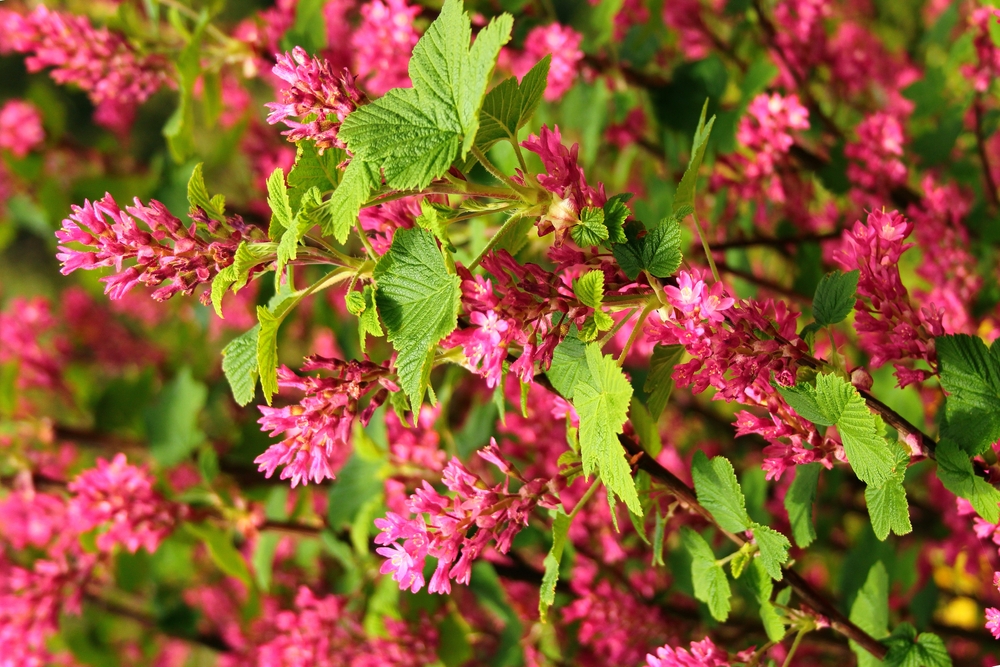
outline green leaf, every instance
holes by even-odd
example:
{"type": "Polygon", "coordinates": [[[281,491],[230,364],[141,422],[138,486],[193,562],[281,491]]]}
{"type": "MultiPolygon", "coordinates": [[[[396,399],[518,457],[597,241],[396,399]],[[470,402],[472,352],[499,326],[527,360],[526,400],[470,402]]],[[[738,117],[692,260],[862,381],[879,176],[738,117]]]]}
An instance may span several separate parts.
{"type": "Polygon", "coordinates": [[[263,592],[269,592],[273,573],[273,564],[277,549],[282,537],[280,533],[273,531],[268,532],[262,531],[258,536],[252,556],[252,565],[257,585],[263,592]]]}
{"type": "Polygon", "coordinates": [[[865,491],[865,497],[874,533],[879,540],[885,540],[890,531],[898,535],[905,535],[912,531],[903,480],[910,455],[900,447],[896,446],[896,464],[892,473],[881,486],[869,485],[865,491]]]}
{"type": "Polygon", "coordinates": [[[295,300],[294,298],[285,298],[279,302],[272,308],[258,306],[257,311],[259,326],[256,351],[258,371],[262,388],[266,402],[270,405],[272,396],[278,392],[277,379],[278,352],[277,347],[277,334],[281,323],[295,300]]]}
{"type": "Polygon", "coordinates": [[[216,314],[221,318],[223,317],[222,302],[225,293],[231,289],[234,294],[247,284],[251,270],[260,264],[271,260],[275,252],[275,244],[267,243],[257,243],[249,244],[242,240],[234,255],[233,263],[218,273],[212,282],[211,291],[211,298],[216,314]]]}
{"type": "Polygon", "coordinates": [[[657,422],[652,419],[647,409],[634,395],[630,402],[629,418],[644,451],[654,458],[658,457],[662,450],[662,443],[657,422]]]}
{"type": "Polygon", "coordinates": [[[691,557],[691,574],[695,597],[708,605],[711,614],[718,622],[724,622],[728,617],[731,607],[730,603],[731,591],[728,579],[723,568],[717,564],[714,553],[709,545],[700,534],[686,526],[682,526],[681,531],[682,544],[691,557]]]}
{"type": "Polygon", "coordinates": [[[416,219],[417,226],[432,232],[441,244],[451,252],[455,252],[456,248],[451,244],[448,234],[448,225],[449,219],[444,215],[432,204],[425,199],[421,199],[420,203],[421,209],[421,214],[416,219]]]}
{"type": "Polygon", "coordinates": [[[401,386],[415,411],[421,405],[433,364],[433,357],[438,343],[456,328],[461,294],[459,277],[448,272],[444,259],[432,233],[418,229],[396,231],[390,249],[378,262],[374,270],[376,284],[375,301],[388,333],[388,339],[398,353],[395,363],[401,386]]]}
{"type": "Polygon", "coordinates": [[[821,280],[815,292],[813,307],[814,317],[818,325],[825,326],[836,324],[844,320],[850,313],[854,306],[860,270],[854,270],[846,273],[836,271],[826,274],[821,280]]]}
{"type": "Polygon", "coordinates": [[[344,243],[358,218],[359,212],[368,199],[371,192],[381,180],[378,170],[371,167],[355,156],[348,165],[343,174],[339,185],[326,205],[323,233],[336,239],[338,243],[344,243]]]}
{"type": "Polygon", "coordinates": [[[338,167],[347,158],[347,154],[341,149],[335,147],[327,148],[321,155],[313,141],[298,141],[295,163],[287,178],[290,202],[293,210],[297,210],[300,206],[303,195],[314,187],[324,194],[336,189],[340,183],[343,173],[338,167]]]}
{"type": "Polygon", "coordinates": [[[573,401],[576,387],[581,383],[590,383],[591,375],[586,359],[586,344],[576,335],[575,330],[571,330],[569,335],[558,345],[554,351],[551,365],[546,375],[555,390],[567,400],[573,401]]]}
{"type": "Polygon", "coordinates": [[[223,358],[222,369],[230,385],[235,400],[241,407],[248,404],[254,399],[258,371],[256,351],[260,327],[258,325],[230,341],[222,351],[223,358]]]}
{"type": "Polygon", "coordinates": [[[574,391],[573,404],[580,418],[579,437],[584,474],[588,477],[597,470],[606,488],[624,501],[630,510],[639,516],[643,515],[629,464],[617,436],[621,433],[627,417],[632,391],[632,387],[612,356],[602,356],[599,344],[589,344],[586,349],[586,360],[590,375],[589,381],[578,381],[574,391]]]}
{"type": "Polygon", "coordinates": [[[787,538],[779,532],[769,527],[752,522],[751,526],[759,551],[759,559],[770,577],[779,582],[783,577],[781,567],[788,559],[788,550],[791,546],[787,538]]]}
{"type": "MultiPolygon", "coordinates": [[[[367,336],[370,335],[377,337],[382,337],[384,333],[379,320],[377,307],[375,301],[375,289],[370,285],[366,285],[362,295],[364,309],[359,316],[359,331],[360,345],[362,352],[366,352],[367,336]]],[[[358,294],[355,291],[351,294],[358,294]]]]}
{"type": "Polygon", "coordinates": [[[632,198],[632,193],[620,193],[609,198],[605,203],[603,208],[604,216],[604,223],[608,231],[609,236],[608,241],[613,244],[624,243],[628,241],[624,231],[624,224],[631,212],[626,203],[632,198]]]}
{"type": "Polygon", "coordinates": [[[253,580],[246,562],[228,534],[216,527],[206,523],[195,524],[187,522],[184,526],[188,533],[205,544],[212,559],[223,573],[241,580],[247,587],[253,588],[253,580]]]}
{"type": "Polygon", "coordinates": [[[715,120],[714,115],[706,125],[705,120],[707,114],[708,100],[706,100],[702,110],[700,119],[694,136],[689,164],[675,192],[673,202],[673,210],[675,215],[684,207],[692,207],[688,213],[693,212],[694,200],[699,172],[707,147],[710,134],[715,120]]]}
{"type": "Polygon", "coordinates": [[[214,199],[209,196],[203,175],[203,163],[197,163],[194,168],[188,182],[187,191],[187,196],[191,210],[200,208],[211,218],[221,222],[225,222],[224,198],[218,197],[214,199]]]}
{"type": "Polygon", "coordinates": [[[198,427],[198,418],[205,405],[208,394],[208,389],[205,384],[194,379],[190,369],[185,366],[178,373],[174,380],[165,386],[156,404],[147,412],[146,427],[151,453],[158,463],[165,466],[173,466],[188,458],[193,450],[204,440],[205,435],[198,427]]]}
{"type": "Polygon", "coordinates": [[[785,387],[771,382],[790,406],[802,417],[819,426],[830,426],[834,424],[823,412],[818,404],[816,387],[807,383],[800,383],[793,387],[785,387]]]}
{"type": "Polygon", "coordinates": [[[544,570],[539,597],[539,613],[541,621],[546,622],[548,610],[555,601],[555,593],[559,575],[560,566],[571,522],[568,516],[560,510],[556,510],[552,527],[552,546],[544,561],[544,570]]]}
{"type": "MultiPolygon", "coordinates": [[[[879,560],[870,569],[865,583],[852,604],[849,617],[857,626],[876,639],[880,639],[888,636],[888,608],[889,578],[884,565],[879,560]]],[[[873,655],[852,640],[850,644],[858,659],[858,667],[872,667],[881,663],[873,655]]]]}
{"type": "Polygon", "coordinates": [[[952,660],[941,638],[935,634],[925,632],[918,635],[916,629],[908,623],[900,623],[883,643],[888,647],[888,652],[884,659],[883,664],[887,667],[952,667],[952,660]]]}
{"type": "Polygon", "coordinates": [[[604,220],[604,212],[602,208],[586,207],[580,211],[579,222],[569,229],[571,236],[576,244],[582,248],[600,245],[604,241],[609,238],[609,233],[604,220]]]}
{"type": "Polygon", "coordinates": [[[642,389],[648,394],[647,406],[653,419],[658,420],[668,402],[674,386],[672,375],[674,369],[684,354],[684,347],[680,345],[663,345],[657,344],[653,350],[650,362],[650,370],[642,389]]]}
{"type": "Polygon", "coordinates": [[[662,220],[658,226],[647,234],[644,240],[642,256],[644,268],[655,277],[664,278],[671,276],[679,267],[682,259],[681,246],[681,229],[678,216],[672,216],[662,220]]]}
{"type": "Polygon", "coordinates": [[[936,448],[937,476],[945,487],[954,494],[969,501],[978,514],[986,521],[993,524],[1000,523],[1000,491],[976,474],[968,454],[952,441],[947,439],[942,439],[936,448]]]}
{"type": "Polygon", "coordinates": [[[301,200],[302,206],[293,219],[292,224],[283,231],[277,250],[275,271],[276,277],[280,278],[285,266],[296,259],[299,244],[305,235],[316,223],[316,214],[322,207],[321,196],[318,188],[312,188],[301,200]]]}
{"type": "Polygon", "coordinates": [[[780,641],[785,635],[785,625],[775,608],[770,599],[773,592],[773,583],[761,559],[754,559],[750,567],[745,570],[744,576],[739,581],[746,585],[754,595],[760,607],[760,616],[769,640],[776,642],[780,641]]]}
{"type": "Polygon", "coordinates": [[[578,299],[585,305],[592,308],[597,309],[602,307],[604,295],[604,272],[600,270],[593,270],[576,279],[573,284],[573,290],[578,299]]]}
{"type": "Polygon", "coordinates": [[[477,147],[484,151],[502,138],[516,143],[518,130],[528,121],[540,102],[547,84],[547,76],[552,56],[545,56],[524,76],[519,84],[516,78],[509,78],[499,84],[485,96],[479,116],[480,123],[476,140],[477,147]]]}
{"type": "Polygon", "coordinates": [[[513,20],[507,13],[496,18],[480,31],[470,49],[471,27],[469,16],[463,11],[461,0],[446,0],[441,12],[414,48],[409,65],[409,75],[414,87],[390,90],[384,97],[359,108],[345,119],[338,134],[354,157],[383,170],[387,184],[396,189],[423,189],[435,178],[445,174],[459,153],[464,158],[475,141],[479,125],[479,111],[501,47],[509,40],[513,20]]]}
{"type": "Polygon", "coordinates": [[[717,456],[710,460],[701,450],[695,452],[692,462],[692,475],[699,503],[708,510],[721,528],[732,533],[738,533],[746,530],[751,526],[751,521],[746,511],[744,497],[731,463],[725,457],[717,456]]]}
{"type": "Polygon", "coordinates": [[[818,480],[822,464],[815,462],[806,464],[795,467],[795,477],[785,497],[784,505],[787,510],[793,538],[798,546],[805,548],[816,539],[816,533],[813,521],[813,506],[817,492],[818,480]]]}
{"type": "Polygon", "coordinates": [[[936,345],[941,384],[948,393],[945,406],[946,421],[942,427],[942,437],[952,440],[971,455],[980,454],[1000,438],[1000,345],[994,343],[989,350],[980,338],[963,334],[936,337],[936,345]]]}
{"type": "Polygon", "coordinates": [[[293,214],[285,182],[283,170],[279,167],[274,170],[267,180],[268,202],[272,212],[268,235],[272,241],[278,241],[286,229],[290,228],[293,223],[293,214]]]}

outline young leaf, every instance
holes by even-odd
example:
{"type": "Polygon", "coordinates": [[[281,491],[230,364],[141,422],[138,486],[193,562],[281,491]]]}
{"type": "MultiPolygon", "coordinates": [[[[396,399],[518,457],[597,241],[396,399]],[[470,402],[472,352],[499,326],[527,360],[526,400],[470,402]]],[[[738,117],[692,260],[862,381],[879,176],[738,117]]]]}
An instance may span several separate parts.
{"type": "Polygon", "coordinates": [[[194,168],[188,182],[187,191],[187,196],[192,212],[196,208],[200,208],[211,218],[220,222],[225,222],[224,198],[219,197],[211,198],[207,190],[203,175],[203,163],[197,163],[194,168]]]}
{"type": "Polygon", "coordinates": [[[258,371],[256,354],[259,324],[251,329],[232,340],[222,351],[223,357],[222,368],[231,388],[235,400],[241,407],[249,404],[254,398],[258,371]]]}
{"type": "Polygon", "coordinates": [[[374,272],[376,285],[375,302],[386,326],[388,338],[398,354],[395,363],[401,386],[414,410],[420,407],[429,381],[435,351],[439,342],[456,328],[461,294],[459,277],[448,272],[444,259],[432,233],[419,229],[401,230],[396,231],[389,251],[377,262],[374,272]]]}
{"type": "Polygon", "coordinates": [[[660,225],[648,233],[644,239],[642,256],[644,268],[655,277],[664,278],[671,276],[679,267],[682,259],[681,247],[681,229],[678,216],[672,216],[661,220],[660,225]]]}
{"type": "Polygon", "coordinates": [[[593,270],[574,281],[573,286],[574,293],[581,302],[585,305],[592,308],[597,309],[602,307],[604,295],[604,275],[603,271],[597,270],[593,270]]]}
{"type": "Polygon", "coordinates": [[[455,252],[456,248],[451,244],[448,234],[448,218],[432,204],[425,199],[420,200],[421,213],[416,220],[417,225],[422,228],[432,232],[441,244],[451,252],[455,252]]]}
{"type": "Polygon", "coordinates": [[[751,566],[746,569],[744,575],[739,579],[754,595],[760,607],[760,616],[769,640],[777,642],[783,638],[785,633],[785,625],[776,610],[770,599],[773,592],[773,583],[760,558],[753,560],[751,566]]]}
{"type": "Polygon", "coordinates": [[[940,637],[935,634],[925,632],[918,635],[916,629],[908,623],[902,623],[895,628],[890,636],[882,641],[888,648],[888,652],[883,661],[884,667],[952,667],[952,662],[944,643],[940,637]]]}
{"type": "Polygon", "coordinates": [[[815,387],[807,383],[800,383],[793,387],[786,387],[772,383],[788,404],[802,417],[817,425],[824,426],[830,426],[834,424],[822,411],[817,400],[817,391],[815,387]]]}
{"type": "MultiPolygon", "coordinates": [[[[874,638],[880,639],[888,635],[888,593],[889,581],[887,572],[881,561],[877,561],[870,570],[865,583],[852,604],[849,617],[851,621],[874,638]]],[[[881,663],[866,650],[852,640],[850,644],[858,659],[858,667],[873,667],[881,663]]]]}
{"type": "Polygon", "coordinates": [[[759,551],[759,559],[769,576],[779,582],[783,577],[780,565],[788,561],[788,550],[791,546],[787,538],[779,532],[771,528],[753,522],[751,526],[759,551]]]}
{"type": "Polygon", "coordinates": [[[344,243],[358,218],[359,212],[368,199],[371,192],[381,180],[377,168],[374,169],[359,159],[352,159],[342,175],[340,183],[327,203],[325,210],[323,233],[336,239],[338,243],[344,243]]]}
{"type": "Polygon", "coordinates": [[[822,465],[817,462],[797,466],[795,470],[795,477],[785,497],[784,504],[787,510],[793,538],[798,546],[805,548],[817,538],[812,516],[813,512],[813,506],[816,496],[819,475],[822,465]]]}
{"type": "Polygon", "coordinates": [[[947,439],[942,439],[936,448],[937,476],[945,487],[954,494],[969,501],[978,514],[986,521],[993,524],[1000,523],[1000,492],[990,483],[976,475],[968,454],[952,441],[947,439]]]}
{"type": "Polygon", "coordinates": [[[941,383],[948,394],[945,405],[946,421],[942,428],[942,436],[951,440],[971,455],[979,454],[1000,438],[1000,345],[994,343],[989,350],[980,338],[963,334],[942,336],[935,338],[941,383]]]}
{"type": "Polygon", "coordinates": [[[865,497],[874,533],[879,540],[885,540],[890,531],[898,535],[908,534],[912,529],[903,481],[909,456],[902,448],[896,446],[896,464],[892,473],[881,486],[869,485],[865,491],[865,497]]]}
{"type": "Polygon", "coordinates": [[[218,528],[206,523],[195,524],[187,523],[183,526],[191,535],[205,544],[210,556],[222,572],[239,580],[248,587],[253,588],[253,580],[246,562],[240,552],[234,545],[229,535],[218,528]]]}
{"type": "Polygon", "coordinates": [[[626,204],[632,197],[632,193],[620,193],[609,198],[604,205],[603,209],[604,215],[604,223],[609,235],[608,241],[613,244],[625,243],[627,240],[624,230],[624,225],[627,218],[632,213],[626,204]]]}
{"type": "Polygon", "coordinates": [[[701,450],[695,452],[692,463],[692,475],[699,503],[709,511],[721,528],[732,533],[737,533],[747,530],[752,522],[746,512],[744,497],[731,464],[725,457],[717,456],[710,460],[701,450]]]}
{"type": "Polygon", "coordinates": [[[718,621],[723,622],[727,619],[731,607],[730,603],[731,591],[728,579],[723,568],[717,564],[714,552],[702,536],[687,526],[682,526],[681,531],[682,544],[691,557],[691,574],[695,597],[708,605],[711,615],[718,621]]]}
{"type": "Polygon", "coordinates": [[[658,420],[666,406],[674,386],[672,375],[674,368],[683,356],[685,348],[681,345],[663,345],[657,344],[654,348],[651,356],[649,373],[644,384],[643,390],[649,395],[647,406],[653,419],[658,420]]]}
{"type": "Polygon", "coordinates": [[[586,361],[586,344],[576,335],[575,330],[571,329],[570,334],[555,348],[551,365],[546,375],[555,390],[565,398],[573,401],[576,387],[582,383],[589,383],[591,379],[590,371],[586,361]]]}
{"type": "Polygon", "coordinates": [[[479,116],[480,123],[476,140],[477,147],[486,152],[497,141],[505,139],[516,143],[518,130],[528,121],[542,98],[546,85],[551,56],[544,56],[523,78],[519,84],[516,78],[509,78],[499,84],[485,96],[479,116]]]}
{"type": "Polygon", "coordinates": [[[584,474],[588,476],[598,471],[606,488],[624,501],[630,510],[640,517],[643,513],[625,453],[617,437],[622,432],[627,416],[633,389],[612,356],[603,356],[597,344],[589,344],[586,349],[586,360],[590,375],[589,381],[578,382],[574,391],[573,404],[580,418],[580,447],[584,474]]]}
{"type": "Polygon", "coordinates": [[[316,225],[318,221],[316,213],[321,210],[323,206],[319,189],[313,186],[300,200],[301,205],[298,212],[294,217],[291,225],[285,229],[278,244],[275,274],[280,277],[286,264],[297,259],[298,246],[302,239],[309,230],[316,225]]]}
{"type": "Polygon", "coordinates": [[[277,347],[277,335],[280,325],[288,311],[294,302],[294,298],[284,298],[271,308],[258,306],[257,311],[259,326],[256,351],[258,373],[266,402],[270,405],[272,395],[278,392],[277,377],[278,352],[277,347]]]}
{"type": "Polygon", "coordinates": [[[709,137],[715,120],[714,115],[706,125],[705,121],[708,105],[708,100],[706,100],[702,110],[701,116],[693,139],[691,155],[688,166],[675,192],[673,202],[673,210],[676,215],[682,207],[693,207],[695,194],[699,172],[707,147],[709,137]]]}
{"type": "Polygon", "coordinates": [[[552,532],[552,546],[544,561],[544,570],[539,597],[539,615],[542,622],[547,622],[547,612],[554,602],[556,586],[558,582],[560,565],[567,538],[570,521],[569,517],[560,510],[557,510],[553,521],[552,532]]]}
{"type": "Polygon", "coordinates": [[[218,273],[212,281],[211,290],[211,298],[216,314],[222,319],[222,301],[225,294],[230,288],[235,294],[247,284],[251,270],[259,264],[270,260],[275,252],[275,244],[265,243],[257,243],[249,244],[242,240],[235,253],[233,263],[218,273]]]}
{"type": "Polygon", "coordinates": [[[396,189],[423,189],[435,178],[442,176],[460,154],[464,158],[472,146],[479,126],[479,111],[501,47],[509,40],[512,18],[507,13],[496,18],[480,31],[470,49],[471,27],[469,16],[463,11],[461,0],[446,0],[440,14],[414,48],[409,65],[409,74],[414,87],[393,89],[383,97],[359,108],[344,120],[339,132],[354,157],[383,170],[387,184],[396,189]]]}
{"type": "Polygon", "coordinates": [[[284,231],[293,225],[293,214],[285,182],[283,170],[279,167],[274,170],[267,180],[268,202],[272,212],[268,235],[272,241],[279,241],[284,231]]]}
{"type": "Polygon", "coordinates": [[[821,326],[826,326],[839,323],[847,317],[854,306],[860,270],[854,270],[846,273],[836,271],[826,274],[821,280],[815,292],[813,308],[816,323],[821,326]]]}
{"type": "Polygon", "coordinates": [[[364,308],[359,315],[359,331],[360,345],[362,352],[366,352],[367,335],[371,335],[375,337],[380,337],[384,335],[379,319],[374,295],[375,291],[371,285],[366,285],[363,292],[362,296],[364,308]]]}
{"type": "Polygon", "coordinates": [[[300,207],[303,195],[314,187],[324,194],[337,188],[342,178],[342,171],[337,168],[348,157],[342,149],[335,147],[327,148],[320,154],[314,141],[305,140],[298,142],[295,163],[287,178],[291,208],[296,211],[300,207]]]}
{"type": "Polygon", "coordinates": [[[604,213],[603,209],[591,207],[584,207],[579,214],[579,222],[570,229],[571,236],[576,244],[582,248],[600,245],[604,241],[609,238],[609,233],[604,221],[604,213]]]}

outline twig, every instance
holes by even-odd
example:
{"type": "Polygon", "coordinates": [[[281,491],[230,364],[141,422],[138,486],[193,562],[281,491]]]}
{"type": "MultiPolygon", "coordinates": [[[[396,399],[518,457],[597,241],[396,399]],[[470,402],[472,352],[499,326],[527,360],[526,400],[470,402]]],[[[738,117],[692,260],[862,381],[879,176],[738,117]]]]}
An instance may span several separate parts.
{"type": "Polygon", "coordinates": [[[995,211],[1000,207],[1000,200],[998,196],[997,186],[992,171],[985,144],[986,140],[983,128],[983,109],[982,94],[977,92],[973,108],[974,112],[975,134],[978,155],[982,163],[984,183],[988,200],[995,211]]]}

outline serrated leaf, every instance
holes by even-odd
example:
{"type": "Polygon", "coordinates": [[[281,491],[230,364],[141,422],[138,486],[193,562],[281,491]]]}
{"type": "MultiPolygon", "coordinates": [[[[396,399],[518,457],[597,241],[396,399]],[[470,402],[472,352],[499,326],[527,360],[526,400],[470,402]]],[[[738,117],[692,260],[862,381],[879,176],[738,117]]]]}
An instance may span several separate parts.
{"type": "Polygon", "coordinates": [[[485,96],[479,116],[480,122],[475,144],[483,151],[487,150],[496,142],[503,139],[516,143],[518,129],[524,125],[534,112],[542,98],[547,84],[547,77],[551,56],[547,55],[524,76],[519,84],[516,78],[509,78],[499,84],[485,96]]]}
{"type": "Polygon", "coordinates": [[[968,454],[951,440],[944,439],[939,442],[935,452],[937,465],[937,475],[945,488],[956,495],[969,501],[978,514],[985,520],[992,524],[1000,523],[1000,492],[991,484],[977,475],[968,454]]]}
{"type": "Polygon", "coordinates": [[[728,579],[723,568],[717,564],[714,553],[709,545],[700,534],[686,526],[682,526],[681,531],[682,544],[691,557],[691,574],[695,597],[708,605],[710,613],[717,621],[724,622],[728,617],[731,607],[730,599],[731,591],[728,579]]]}
{"type": "Polygon", "coordinates": [[[567,400],[573,400],[576,386],[580,383],[590,383],[590,372],[586,359],[586,345],[572,330],[557,347],[554,352],[551,365],[546,375],[555,390],[567,400]]]}
{"type": "Polygon", "coordinates": [[[586,349],[586,360],[590,375],[589,381],[577,383],[574,392],[573,404],[580,418],[580,430],[579,437],[584,474],[588,476],[598,471],[604,485],[627,505],[630,510],[640,517],[643,513],[625,453],[617,437],[622,432],[627,416],[633,389],[612,356],[603,356],[598,344],[589,344],[586,349]]]}
{"type": "Polygon", "coordinates": [[[234,255],[233,263],[218,273],[212,281],[211,290],[211,300],[216,314],[221,318],[223,317],[222,302],[226,292],[231,289],[234,294],[245,286],[249,280],[250,271],[258,265],[270,260],[275,250],[274,244],[266,243],[259,243],[249,244],[242,240],[234,255]]]}
{"type": "Polygon", "coordinates": [[[278,242],[285,230],[293,225],[293,214],[285,182],[283,170],[279,167],[274,170],[267,180],[268,204],[272,212],[268,235],[272,241],[278,242]]]}
{"type": "Polygon", "coordinates": [[[354,157],[383,170],[387,184],[396,189],[423,189],[435,178],[444,175],[459,154],[464,158],[475,140],[479,124],[479,111],[501,47],[509,40],[512,18],[507,13],[496,18],[480,31],[470,49],[471,27],[469,16],[463,11],[461,0],[446,0],[441,12],[414,48],[409,64],[409,75],[414,87],[391,90],[383,97],[359,108],[347,117],[340,128],[339,134],[354,157]]]}
{"type": "Polygon", "coordinates": [[[187,198],[192,211],[196,208],[200,208],[211,218],[221,222],[225,222],[224,199],[218,194],[215,199],[209,196],[203,175],[203,163],[197,163],[194,168],[188,182],[187,191],[187,198]]]}
{"type": "Polygon", "coordinates": [[[278,392],[277,377],[278,352],[277,347],[277,335],[280,325],[294,301],[294,298],[285,298],[279,302],[272,308],[258,306],[257,311],[259,327],[257,339],[256,355],[259,378],[266,402],[270,405],[272,396],[278,392]]]}
{"type": "Polygon", "coordinates": [[[366,285],[362,295],[364,309],[359,316],[359,331],[360,345],[362,352],[366,352],[367,340],[367,336],[371,335],[375,337],[380,337],[384,335],[379,319],[377,307],[375,301],[375,292],[371,285],[366,285]]]}
{"type": "Polygon", "coordinates": [[[658,420],[668,402],[674,386],[672,375],[674,369],[684,354],[684,347],[680,345],[663,345],[657,344],[653,350],[650,362],[650,370],[642,389],[648,394],[647,406],[653,419],[658,420]]]}
{"type": "Polygon", "coordinates": [[[570,229],[571,236],[575,243],[582,248],[600,245],[604,241],[609,238],[609,233],[604,221],[604,214],[603,209],[592,207],[585,207],[580,211],[579,222],[570,229]]]}
{"type": "Polygon", "coordinates": [[[433,356],[439,342],[456,328],[461,294],[459,277],[448,272],[444,259],[432,233],[420,229],[396,230],[390,250],[378,261],[374,270],[374,278],[376,283],[375,302],[387,330],[388,339],[398,354],[395,363],[401,386],[414,409],[418,409],[422,402],[433,364],[433,356]]]}
{"type": "Polygon", "coordinates": [[[746,511],[744,497],[731,463],[724,457],[718,456],[710,460],[701,450],[695,452],[692,462],[692,476],[699,503],[708,510],[721,528],[732,533],[738,533],[746,530],[751,526],[751,521],[746,511]]]}
{"type": "Polygon", "coordinates": [[[421,213],[416,220],[417,225],[422,228],[432,232],[441,244],[451,252],[455,252],[456,248],[450,242],[448,234],[448,219],[433,205],[425,199],[421,199],[420,203],[421,209],[421,213]]]}
{"type": "Polygon", "coordinates": [[[349,163],[342,176],[339,185],[326,205],[325,210],[323,233],[336,239],[338,243],[345,243],[352,228],[358,219],[359,212],[368,199],[371,192],[381,181],[377,168],[373,169],[362,160],[355,158],[349,163]]]}
{"type": "Polygon", "coordinates": [[[604,295],[604,272],[596,269],[585,274],[573,282],[573,289],[575,294],[581,303],[591,308],[598,309],[602,307],[604,295]]]}
{"type": "Polygon", "coordinates": [[[945,405],[946,420],[942,427],[942,436],[951,440],[971,455],[982,453],[1000,438],[1000,345],[994,343],[989,349],[980,338],[963,334],[939,336],[935,340],[941,384],[948,394],[945,405]]]}
{"type": "Polygon", "coordinates": [[[815,291],[813,306],[814,318],[819,326],[828,326],[843,321],[853,310],[860,271],[855,270],[845,273],[837,271],[826,274],[821,280],[815,291]]]}
{"type": "Polygon", "coordinates": [[[707,99],[702,110],[700,119],[692,143],[692,149],[689,164],[675,192],[673,202],[673,210],[676,215],[682,207],[693,207],[695,194],[699,172],[707,147],[709,137],[715,121],[714,115],[706,124],[705,120],[707,115],[708,101],[707,99]]]}
{"type": "MultiPolygon", "coordinates": [[[[889,581],[885,566],[878,560],[870,569],[865,583],[852,604],[849,617],[857,626],[876,639],[884,638],[888,633],[888,593],[889,581]]],[[[858,659],[858,667],[873,667],[881,663],[878,659],[852,640],[850,644],[858,659]]]]}
{"type": "Polygon", "coordinates": [[[655,277],[664,278],[671,276],[679,267],[682,259],[681,247],[681,228],[676,215],[662,220],[658,226],[647,234],[644,240],[642,253],[644,268],[655,277]]]}
{"type": "Polygon", "coordinates": [[[740,580],[754,595],[760,607],[760,616],[769,640],[775,642],[781,641],[785,634],[785,625],[775,608],[770,599],[773,591],[773,584],[772,580],[760,559],[754,559],[750,567],[746,568],[744,576],[740,580]]]}
{"type": "Polygon", "coordinates": [[[609,236],[608,241],[613,244],[625,243],[627,240],[624,230],[624,225],[625,221],[631,212],[626,203],[632,197],[631,193],[620,193],[609,198],[605,203],[603,207],[604,217],[604,223],[608,231],[609,236]]]}
{"type": "Polygon", "coordinates": [[[885,540],[890,531],[898,535],[905,535],[912,531],[903,480],[910,455],[900,447],[896,446],[895,469],[882,485],[870,485],[866,488],[865,497],[874,533],[879,540],[885,540]]]}
{"type": "Polygon", "coordinates": [[[751,526],[759,552],[759,559],[768,574],[773,580],[780,581],[783,577],[781,567],[788,559],[788,550],[791,546],[787,538],[779,532],[769,527],[752,522],[751,526]]]}
{"type": "Polygon", "coordinates": [[[915,628],[908,623],[900,623],[883,643],[889,648],[883,662],[886,667],[952,667],[952,660],[942,639],[935,634],[926,632],[918,634],[915,628]]]}
{"type": "Polygon", "coordinates": [[[258,372],[256,352],[259,324],[251,329],[230,341],[222,351],[223,359],[222,368],[232,391],[235,400],[241,407],[249,404],[254,398],[258,372]]]}
{"type": "Polygon", "coordinates": [[[287,264],[297,258],[298,247],[303,237],[316,223],[313,213],[317,211],[322,207],[321,196],[318,188],[313,187],[301,200],[301,206],[299,211],[293,219],[292,224],[284,230],[277,248],[275,273],[277,278],[280,278],[284,268],[287,264]]]}
{"type": "Polygon", "coordinates": [[[812,516],[813,512],[813,506],[817,493],[818,479],[822,464],[815,462],[796,466],[794,480],[785,496],[784,505],[787,510],[793,538],[798,546],[804,548],[808,546],[817,538],[812,516]]]}
{"type": "Polygon", "coordinates": [[[823,426],[830,426],[834,424],[823,412],[818,404],[815,387],[807,383],[800,383],[793,387],[785,387],[771,382],[788,404],[792,408],[801,416],[816,425],[823,426]]]}
{"type": "Polygon", "coordinates": [[[348,156],[342,149],[335,147],[326,148],[321,155],[314,141],[305,140],[298,142],[295,162],[287,178],[290,202],[293,210],[298,210],[304,194],[314,187],[322,194],[335,190],[340,183],[343,173],[338,167],[348,156]]]}
{"type": "Polygon", "coordinates": [[[543,623],[547,621],[547,612],[554,602],[556,587],[558,582],[560,565],[571,522],[568,516],[560,510],[556,510],[552,527],[552,546],[544,561],[544,570],[539,597],[539,616],[543,623]]]}

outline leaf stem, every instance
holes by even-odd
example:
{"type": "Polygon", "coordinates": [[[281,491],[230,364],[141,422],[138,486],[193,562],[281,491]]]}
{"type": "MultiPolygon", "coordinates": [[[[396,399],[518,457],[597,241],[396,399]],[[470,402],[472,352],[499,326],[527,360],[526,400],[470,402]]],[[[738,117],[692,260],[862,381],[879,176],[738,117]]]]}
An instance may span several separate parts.
{"type": "Polygon", "coordinates": [[[804,636],[813,629],[813,624],[809,623],[801,628],[797,634],[791,646],[782,667],[790,667],[793,658],[804,636]]]}
{"type": "Polygon", "coordinates": [[[467,268],[470,272],[476,269],[483,259],[510,230],[524,215],[523,211],[517,211],[508,218],[494,235],[483,249],[467,268]]]}
{"type": "Polygon", "coordinates": [[[720,276],[711,252],[705,233],[701,226],[696,213],[692,212],[692,219],[700,239],[715,282],[720,282],[720,276]]]}
{"type": "Polygon", "coordinates": [[[600,484],[600,478],[598,477],[593,481],[588,489],[568,515],[570,522],[574,519],[577,514],[581,511],[586,504],[592,497],[594,495],[600,484]]]}
{"type": "Polygon", "coordinates": [[[477,147],[473,146],[471,152],[487,171],[496,178],[502,182],[510,189],[519,194],[522,199],[529,203],[533,203],[525,195],[525,188],[514,183],[511,178],[506,175],[497,167],[491,162],[482,150],[477,147]]]}
{"type": "Polygon", "coordinates": [[[603,348],[618,332],[621,328],[622,329],[638,308],[632,308],[623,319],[616,323],[598,342],[599,346],[603,348]]]}
{"type": "MultiPolygon", "coordinates": [[[[643,309],[617,361],[619,367],[623,366],[623,364],[631,347],[641,332],[642,327],[645,321],[651,312],[659,306],[657,300],[652,299],[648,299],[646,305],[643,309]]],[[[626,322],[631,316],[630,315],[621,321],[626,322]]]]}
{"type": "Polygon", "coordinates": [[[374,261],[378,261],[378,256],[375,252],[361,225],[360,218],[357,219],[356,224],[357,232],[370,260],[374,261]]]}

